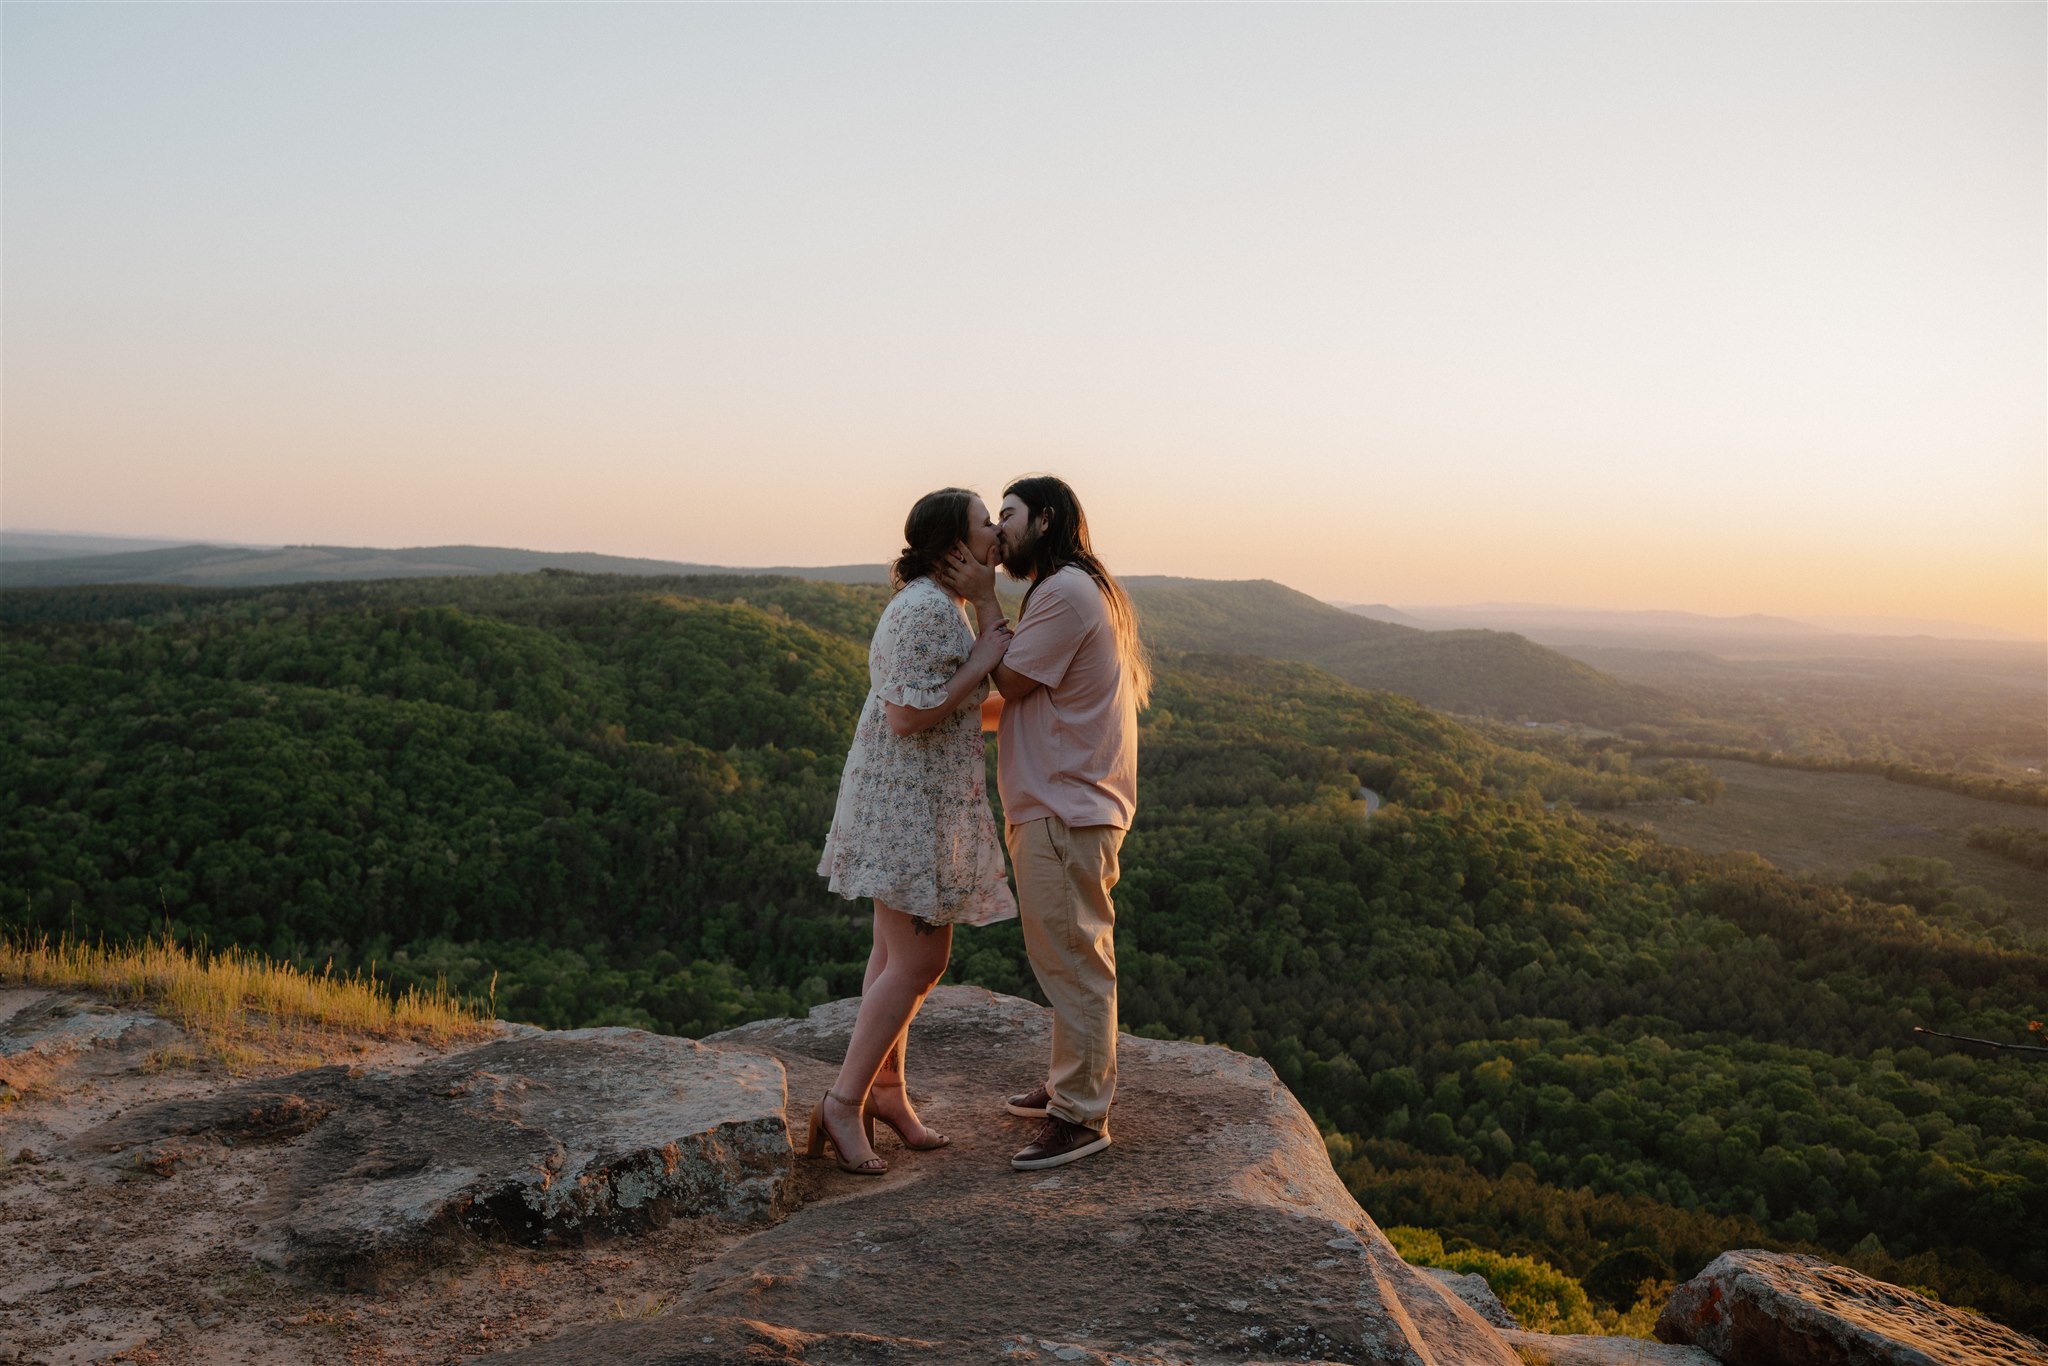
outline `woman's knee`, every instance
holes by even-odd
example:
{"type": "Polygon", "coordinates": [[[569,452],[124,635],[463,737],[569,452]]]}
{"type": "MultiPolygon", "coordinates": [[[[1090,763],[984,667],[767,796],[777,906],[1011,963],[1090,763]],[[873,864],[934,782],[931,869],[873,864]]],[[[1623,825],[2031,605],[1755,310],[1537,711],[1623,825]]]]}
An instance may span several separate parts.
{"type": "Polygon", "coordinates": [[[930,991],[942,979],[950,964],[950,935],[941,935],[921,938],[914,953],[900,955],[892,960],[891,967],[900,967],[920,995],[930,991]]]}

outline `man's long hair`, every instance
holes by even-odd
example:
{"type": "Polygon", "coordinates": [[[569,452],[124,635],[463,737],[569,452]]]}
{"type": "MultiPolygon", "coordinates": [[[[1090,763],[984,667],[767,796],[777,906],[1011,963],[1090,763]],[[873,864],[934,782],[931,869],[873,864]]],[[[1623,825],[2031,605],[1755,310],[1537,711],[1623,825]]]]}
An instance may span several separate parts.
{"type": "Polygon", "coordinates": [[[1153,679],[1149,657],[1139,637],[1136,612],[1126,592],[1093,551],[1085,515],[1072,488],[1054,475],[1031,475],[1012,481],[1004,490],[1004,497],[1017,496],[1034,524],[1041,511],[1050,511],[1050,522],[1032,544],[1031,583],[1023,603],[1027,607],[1032,592],[1052,574],[1071,564],[1082,568],[1098,585],[1108,606],[1120,659],[1133,688],[1138,708],[1148,705],[1153,679]]]}

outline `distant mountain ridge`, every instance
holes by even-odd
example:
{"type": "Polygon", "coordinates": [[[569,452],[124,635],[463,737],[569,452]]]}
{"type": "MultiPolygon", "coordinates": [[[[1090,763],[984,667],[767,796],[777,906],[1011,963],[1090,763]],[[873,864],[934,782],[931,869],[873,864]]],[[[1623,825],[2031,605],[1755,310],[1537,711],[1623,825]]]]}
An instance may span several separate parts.
{"type": "Polygon", "coordinates": [[[560,552],[459,545],[389,549],[311,545],[245,547],[193,544],[101,554],[48,556],[31,543],[20,551],[36,557],[0,560],[0,587],[52,587],[118,583],[173,584],[214,587],[271,586],[301,582],[336,582],[534,572],[546,568],[640,576],[753,574],[776,575],[842,583],[886,583],[886,565],[748,568],[706,565],[580,552],[560,552]]]}
{"type": "Polygon", "coordinates": [[[1731,644],[1739,642],[1811,645],[1844,638],[1906,638],[1922,636],[1953,640],[2023,641],[2030,637],[2009,630],[1958,620],[1878,617],[1825,617],[1802,619],[1759,613],[1726,616],[1667,609],[1606,609],[1557,606],[1543,603],[1489,603],[1451,606],[1412,606],[1400,609],[1348,607],[1352,611],[1385,620],[1387,612],[1428,629],[1471,627],[1512,630],[1547,643],[1621,644],[1625,640],[1648,645],[1707,640],[1731,644]]]}
{"type": "Polygon", "coordinates": [[[10,530],[0,529],[0,565],[17,562],[102,556],[142,551],[166,549],[193,543],[184,539],[101,535],[88,533],[10,530]]]}
{"type": "Polygon", "coordinates": [[[1369,619],[1401,625],[1423,628],[1423,624],[1418,618],[1384,603],[1362,603],[1334,602],[1330,605],[1369,619]]]}

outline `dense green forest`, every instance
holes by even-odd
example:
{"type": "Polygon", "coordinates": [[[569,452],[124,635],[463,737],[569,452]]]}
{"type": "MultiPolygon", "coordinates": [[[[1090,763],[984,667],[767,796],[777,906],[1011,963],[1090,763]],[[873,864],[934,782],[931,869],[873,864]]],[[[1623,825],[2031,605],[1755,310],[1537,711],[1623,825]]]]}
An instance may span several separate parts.
{"type": "MultiPolygon", "coordinates": [[[[1504,744],[1392,693],[1363,691],[1305,663],[1167,651],[1142,740],[1141,812],[1125,850],[1118,949],[1127,1029],[1225,1043],[1266,1057],[1325,1128],[1341,1173],[1377,1218],[1562,1267],[1612,1310],[1737,1243],[1812,1249],[2040,1331],[2048,1319],[2048,1067],[1914,1039],[1911,1026],[2017,1040],[2042,1012],[2048,959],[2022,942],[1994,897],[1932,900],[1910,867],[1859,886],[1826,887],[1660,845],[1588,814],[1618,802],[1713,798],[1713,778],[1693,760],[1504,744]],[[1389,801],[1367,819],[1361,786],[1389,801]]],[[[618,1022],[696,1035],[857,991],[867,946],[864,915],[825,893],[813,870],[865,679],[865,640],[885,590],[753,577],[656,579],[547,574],[240,590],[86,588],[0,592],[0,924],[14,931],[133,937],[159,928],[308,963],[377,964],[396,986],[438,975],[479,994],[495,976],[500,1014],[549,1026],[618,1022]]],[[[957,978],[1035,996],[1013,924],[958,936],[957,978]]]]}

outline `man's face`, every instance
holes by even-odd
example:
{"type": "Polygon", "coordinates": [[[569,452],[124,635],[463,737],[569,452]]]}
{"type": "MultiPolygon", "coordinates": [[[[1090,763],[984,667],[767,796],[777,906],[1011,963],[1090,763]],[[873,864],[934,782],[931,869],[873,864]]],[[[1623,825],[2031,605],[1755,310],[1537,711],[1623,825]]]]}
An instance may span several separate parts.
{"type": "Polygon", "coordinates": [[[1001,566],[1010,577],[1020,580],[1029,578],[1036,543],[1042,531],[1043,515],[1033,518],[1020,498],[1013,494],[1004,498],[996,523],[1001,566]]]}

